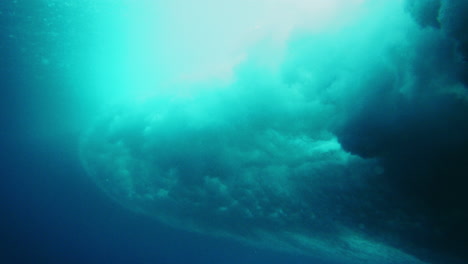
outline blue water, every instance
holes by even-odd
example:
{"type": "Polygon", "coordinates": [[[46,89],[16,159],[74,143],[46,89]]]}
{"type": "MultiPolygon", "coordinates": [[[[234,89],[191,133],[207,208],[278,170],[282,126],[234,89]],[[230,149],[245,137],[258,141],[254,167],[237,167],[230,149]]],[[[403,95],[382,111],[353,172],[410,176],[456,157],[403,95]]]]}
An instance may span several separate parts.
{"type": "Polygon", "coordinates": [[[105,1],[12,1],[0,2],[0,263],[227,263],[315,264],[362,263],[468,263],[468,198],[466,191],[468,168],[468,20],[468,6],[463,0],[345,1],[311,1],[309,6],[301,1],[250,4],[245,1],[217,3],[207,0],[191,6],[164,1],[110,4],[105,1]]]}

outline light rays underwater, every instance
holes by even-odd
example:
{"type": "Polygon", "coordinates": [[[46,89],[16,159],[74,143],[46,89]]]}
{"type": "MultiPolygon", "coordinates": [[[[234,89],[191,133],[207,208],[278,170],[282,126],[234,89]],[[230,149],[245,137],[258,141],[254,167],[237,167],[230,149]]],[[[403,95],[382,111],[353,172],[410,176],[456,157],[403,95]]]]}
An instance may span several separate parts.
{"type": "Polygon", "coordinates": [[[468,55],[468,4],[461,0],[433,1],[277,1],[215,3],[209,0],[185,5],[149,2],[128,3],[126,15],[101,19],[123,27],[109,33],[118,44],[110,44],[102,39],[102,53],[93,54],[98,66],[93,81],[103,87],[103,97],[114,97],[83,135],[80,152],[85,169],[103,191],[129,209],[153,216],[166,224],[191,231],[232,238],[252,245],[305,254],[315,258],[344,263],[448,263],[464,263],[467,259],[466,242],[468,213],[466,189],[468,170],[468,76],[466,60],[468,55]]]}

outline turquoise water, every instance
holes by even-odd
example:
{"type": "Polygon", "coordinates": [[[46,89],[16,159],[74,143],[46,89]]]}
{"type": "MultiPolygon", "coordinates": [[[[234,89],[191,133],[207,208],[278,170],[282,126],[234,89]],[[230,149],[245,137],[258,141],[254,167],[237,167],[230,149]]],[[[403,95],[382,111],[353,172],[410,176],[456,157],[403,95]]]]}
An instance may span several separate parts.
{"type": "MultiPolygon", "coordinates": [[[[118,239],[132,243],[131,253],[117,259],[139,263],[186,263],[192,258],[182,259],[171,253],[155,255],[149,252],[176,252],[177,246],[168,250],[163,241],[182,240],[186,251],[197,247],[197,238],[207,245],[221,243],[232,251],[198,258],[192,262],[226,261],[227,255],[232,263],[257,262],[286,263],[465,263],[468,259],[466,244],[468,212],[466,191],[468,168],[468,73],[467,4],[462,0],[387,1],[381,0],[203,1],[61,1],[44,0],[32,2],[16,1],[0,5],[2,24],[2,74],[6,79],[2,119],[5,134],[1,142],[12,154],[4,171],[8,172],[31,161],[44,169],[39,176],[32,171],[6,173],[6,185],[23,186],[31,176],[42,187],[29,189],[40,202],[10,202],[4,215],[16,215],[23,208],[35,208],[35,203],[45,206],[66,193],[44,200],[42,192],[76,190],[72,205],[56,204],[56,210],[38,212],[45,217],[80,208],[80,213],[64,222],[87,231],[104,219],[117,222],[98,229],[92,237],[108,251],[118,248],[108,235],[128,226],[143,237],[118,239]],[[115,218],[99,214],[107,205],[118,211],[115,218]],[[85,224],[73,222],[90,214],[99,215],[85,224]],[[250,251],[260,252],[257,257],[238,257],[250,251]],[[86,193],[100,201],[90,207],[86,193]]],[[[80,262],[103,262],[101,246],[91,254],[83,254],[80,262]]],[[[77,233],[68,230],[48,241],[50,246],[77,233]]],[[[6,186],[5,200],[15,201],[21,195],[6,186]]],[[[29,250],[47,253],[51,250],[29,246],[29,250]]],[[[81,244],[73,241],[77,253],[84,251],[81,244]]],[[[21,230],[24,223],[12,224],[21,230]]],[[[46,221],[36,215],[35,222],[46,221]]],[[[4,221],[15,222],[13,216],[4,221]]],[[[31,241],[26,234],[21,239],[31,241]]]]}

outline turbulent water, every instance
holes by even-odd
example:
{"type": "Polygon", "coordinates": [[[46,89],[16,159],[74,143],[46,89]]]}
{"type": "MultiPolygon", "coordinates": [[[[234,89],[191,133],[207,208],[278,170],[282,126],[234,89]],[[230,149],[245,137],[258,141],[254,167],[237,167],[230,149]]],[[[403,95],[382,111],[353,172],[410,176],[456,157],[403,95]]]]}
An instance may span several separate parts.
{"type": "MultiPolygon", "coordinates": [[[[344,263],[468,263],[468,211],[466,190],[468,171],[468,4],[465,0],[350,1],[315,1],[292,1],[299,6],[292,14],[280,17],[277,9],[265,9],[273,14],[262,18],[266,25],[255,25],[238,44],[230,46],[236,34],[236,23],[243,24],[242,17],[228,17],[230,8],[250,22],[251,8],[238,12],[227,2],[228,11],[219,12],[197,29],[185,22],[164,33],[165,18],[159,18],[152,9],[165,8],[186,19],[217,12],[221,6],[211,3],[202,8],[181,8],[143,1],[139,4],[114,5],[107,3],[100,5],[82,4],[93,17],[92,22],[76,21],[72,23],[93,32],[92,41],[78,39],[79,47],[69,47],[86,55],[82,59],[66,54],[61,57],[80,61],[80,65],[68,65],[66,72],[76,81],[77,72],[89,74],[86,81],[78,80],[80,88],[101,87],[102,95],[94,91],[94,99],[82,99],[104,107],[80,118],[85,127],[80,140],[79,152],[83,167],[103,192],[128,209],[148,215],[169,226],[206,235],[232,239],[253,246],[301,254],[323,261],[344,263]],[[223,47],[231,53],[223,58],[223,47]]],[[[288,4],[273,0],[267,7],[286,8],[288,4]]],[[[78,7],[71,5],[60,8],[69,12],[78,7]]],[[[44,57],[41,62],[48,65],[51,59],[44,57]]]]}

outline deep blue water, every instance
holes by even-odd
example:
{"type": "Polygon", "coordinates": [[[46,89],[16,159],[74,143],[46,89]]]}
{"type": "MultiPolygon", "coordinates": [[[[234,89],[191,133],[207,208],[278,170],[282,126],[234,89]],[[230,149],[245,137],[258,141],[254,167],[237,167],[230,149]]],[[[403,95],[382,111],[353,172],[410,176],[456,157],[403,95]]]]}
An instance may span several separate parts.
{"type": "MultiPolygon", "coordinates": [[[[120,24],[121,17],[101,17],[98,24],[95,13],[86,8],[95,7],[88,2],[22,1],[0,2],[0,263],[129,263],[154,264],[205,263],[334,264],[315,259],[309,250],[317,248],[304,238],[314,234],[339,255],[351,257],[339,263],[376,263],[375,258],[397,264],[393,259],[412,259],[389,254],[377,241],[429,263],[468,263],[468,214],[466,189],[468,170],[468,129],[467,4],[461,0],[450,0],[443,4],[438,0],[404,1],[406,9],[396,12],[376,10],[376,14],[386,14],[396,24],[361,27],[359,23],[348,31],[319,35],[302,32],[289,40],[278,76],[261,67],[271,62],[263,57],[270,49],[253,49],[254,56],[243,62],[234,75],[239,79],[224,92],[194,95],[192,100],[155,104],[153,109],[108,111],[109,97],[115,92],[117,98],[129,96],[133,91],[125,91],[127,79],[118,77],[123,72],[148,85],[173,73],[176,64],[166,68],[156,63],[135,59],[137,67],[126,65],[116,42],[126,38],[114,32],[107,35],[103,32],[120,24]],[[233,187],[231,191],[241,206],[225,207],[221,190],[229,190],[230,176],[249,172],[213,154],[233,153],[244,143],[247,151],[272,152],[271,159],[258,159],[261,172],[268,171],[276,178],[246,184],[254,199],[233,187]],[[156,196],[169,194],[166,189],[132,190],[137,199],[127,199],[127,183],[105,184],[126,174],[125,180],[148,180],[131,174],[142,168],[154,173],[168,164],[179,164],[178,169],[187,172],[175,189],[172,204],[152,204],[156,196]],[[148,122],[144,115],[170,108],[167,120],[148,122]],[[293,166],[305,158],[319,161],[291,172],[276,164],[293,166]],[[128,170],[117,168],[119,158],[140,162],[142,167],[128,165],[128,170]],[[249,205],[260,200],[264,211],[274,212],[262,218],[249,205]],[[283,243],[270,245],[270,249],[255,246],[256,237],[283,243]],[[243,238],[254,245],[211,235],[221,231],[234,238],[243,238]],[[166,136],[166,140],[146,142],[143,134],[166,136]],[[163,225],[157,218],[175,217],[174,228],[163,225]],[[123,155],[111,147],[119,144],[136,152],[123,155]],[[158,156],[154,149],[167,144],[172,149],[158,156]],[[287,253],[277,249],[286,245],[302,253],[287,253]],[[193,128],[179,124],[210,120],[193,128]],[[204,141],[215,142],[212,148],[202,144],[183,144],[204,141]],[[283,188],[289,191],[291,183],[293,196],[281,196],[283,188]],[[350,252],[365,252],[369,257],[346,255],[350,252]],[[306,177],[314,173],[325,177],[318,180],[306,177]],[[294,88],[298,94],[282,91],[283,87],[294,88]],[[192,196],[200,183],[206,188],[192,196]],[[96,171],[94,175],[85,170],[85,164],[96,171]],[[234,136],[235,140],[224,141],[223,135],[234,136]],[[216,177],[207,177],[199,171],[213,173],[216,177]],[[194,209],[199,199],[205,199],[201,206],[194,209]],[[201,227],[205,232],[185,231],[201,227]],[[303,150],[312,145],[313,155],[303,150]],[[179,110],[194,109],[194,115],[179,110]],[[200,182],[193,175],[206,177],[200,182]],[[134,212],[140,205],[144,213],[134,212]],[[259,135],[271,136],[263,141],[259,135]]],[[[370,12],[364,22],[386,20],[370,12]]],[[[196,55],[183,68],[199,59],[196,55]]],[[[142,54],[128,52],[136,58],[142,54]]]]}

